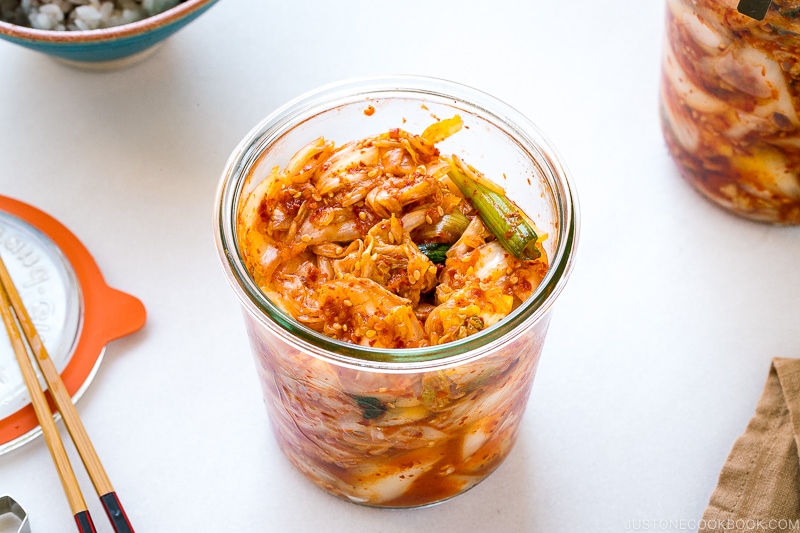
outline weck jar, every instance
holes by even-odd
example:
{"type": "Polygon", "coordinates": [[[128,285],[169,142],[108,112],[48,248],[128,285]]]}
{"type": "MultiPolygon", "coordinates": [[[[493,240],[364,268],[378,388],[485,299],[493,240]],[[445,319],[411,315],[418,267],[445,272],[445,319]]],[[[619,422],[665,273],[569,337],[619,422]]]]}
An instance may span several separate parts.
{"type": "Polygon", "coordinates": [[[253,129],[231,155],[218,190],[215,212],[216,243],[225,274],[241,305],[269,417],[280,448],[292,464],[317,486],[340,498],[363,505],[396,508],[432,505],[462,493],[492,473],[509,454],[518,434],[555,300],[562,291],[573,266],[578,235],[577,199],[566,168],[539,130],[516,110],[486,94],[453,82],[419,77],[385,77],[342,82],[306,94],[278,109],[253,129]],[[506,177],[502,185],[548,237],[542,241],[551,266],[535,292],[503,321],[476,334],[445,344],[412,348],[377,348],[329,338],[293,319],[265,295],[247,268],[237,230],[243,199],[278,167],[284,167],[296,152],[321,136],[340,144],[397,128],[417,133],[433,122],[456,115],[462,117],[464,129],[441,143],[441,149],[461,156],[491,176],[506,177]]]}

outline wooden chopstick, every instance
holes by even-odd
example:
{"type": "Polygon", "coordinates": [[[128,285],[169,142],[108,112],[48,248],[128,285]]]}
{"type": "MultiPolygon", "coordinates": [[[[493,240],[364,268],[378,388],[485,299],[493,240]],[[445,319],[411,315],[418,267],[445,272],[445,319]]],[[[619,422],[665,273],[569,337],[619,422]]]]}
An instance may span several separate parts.
{"type": "MultiPolygon", "coordinates": [[[[0,257],[0,285],[2,285],[4,322],[6,314],[11,312],[12,307],[21,326],[36,361],[44,377],[53,399],[59,411],[112,525],[116,533],[135,533],[83,425],[69,394],[36,329],[23,303],[4,263],[0,257]]],[[[44,432],[43,416],[36,410],[37,415],[44,432]]],[[[34,374],[34,386],[41,393],[39,383],[34,374]]],[[[55,429],[51,414],[46,417],[55,429]]],[[[25,359],[32,370],[26,349],[25,359]]],[[[54,434],[60,444],[59,434],[56,430],[54,434]]],[[[14,323],[14,327],[19,338],[19,331],[14,323]]],[[[50,408],[45,401],[48,414],[50,408]]],[[[87,531],[95,531],[93,527],[87,531]]],[[[67,490],[68,498],[71,491],[67,490]]]]}
{"type": "Polygon", "coordinates": [[[95,529],[93,523],[54,421],[52,413],[40,385],[29,356],[27,348],[21,337],[5,287],[1,287],[0,292],[0,299],[2,299],[2,318],[8,332],[9,338],[31,398],[32,403],[46,442],[49,449],[79,531],[83,533],[94,533],[95,529]]]}

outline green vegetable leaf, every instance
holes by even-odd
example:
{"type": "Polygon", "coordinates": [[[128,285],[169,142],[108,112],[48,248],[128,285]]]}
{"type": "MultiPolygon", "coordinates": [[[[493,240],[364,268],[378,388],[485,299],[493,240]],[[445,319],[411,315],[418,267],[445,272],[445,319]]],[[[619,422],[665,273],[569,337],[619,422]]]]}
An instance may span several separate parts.
{"type": "Polygon", "coordinates": [[[800,16],[800,8],[793,8],[786,9],[779,11],[780,15],[785,18],[796,19],[800,16]]]}
{"type": "Polygon", "coordinates": [[[420,251],[428,257],[433,264],[443,264],[446,259],[446,254],[451,246],[450,244],[438,243],[422,243],[417,245],[420,251]]]}
{"type": "Polygon", "coordinates": [[[387,408],[376,398],[372,397],[358,396],[354,396],[353,399],[363,411],[363,417],[366,419],[376,418],[386,412],[387,408]]]}

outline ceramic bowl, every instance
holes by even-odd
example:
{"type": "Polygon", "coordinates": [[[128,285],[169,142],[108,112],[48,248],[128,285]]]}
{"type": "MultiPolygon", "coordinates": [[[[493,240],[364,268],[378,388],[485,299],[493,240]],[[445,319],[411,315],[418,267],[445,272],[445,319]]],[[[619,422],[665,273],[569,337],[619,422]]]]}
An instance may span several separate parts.
{"type": "Polygon", "coordinates": [[[137,61],[147,56],[157,45],[208,10],[218,0],[185,0],[176,6],[163,12],[135,22],[113,27],[94,30],[57,31],[36,29],[0,21],[0,38],[43,53],[72,65],[85,68],[111,68],[123,66],[137,61]]]}

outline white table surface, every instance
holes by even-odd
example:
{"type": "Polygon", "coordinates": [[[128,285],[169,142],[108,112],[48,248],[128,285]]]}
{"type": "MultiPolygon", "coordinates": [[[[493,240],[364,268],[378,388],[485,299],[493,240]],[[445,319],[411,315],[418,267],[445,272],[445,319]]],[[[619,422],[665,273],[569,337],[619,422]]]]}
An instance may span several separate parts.
{"type": "MultiPolygon", "coordinates": [[[[420,532],[424,531],[559,532],[616,532],[645,527],[665,531],[687,530],[701,517],[729,449],[752,415],[773,357],[800,357],[800,282],[800,228],[780,228],[743,221],[712,206],[680,179],[661,138],[657,109],[664,2],[635,0],[558,2],[434,0],[340,0],[336,2],[223,0],[142,62],[127,69],[100,73],[77,70],[12,44],[0,42],[0,193],[28,202],[57,218],[82,240],[112,286],[140,297],[149,312],[144,330],[109,344],[101,369],[77,407],[135,527],[139,532],[420,532]],[[468,493],[442,505],[420,510],[390,511],[363,508],[326,495],[297,473],[281,455],[269,428],[237,301],[223,277],[213,244],[211,219],[214,195],[226,159],[239,140],[265,115],[298,93],[344,78],[395,72],[448,78],[490,92],[525,113],[548,134],[572,170],[582,204],[582,232],[576,269],[557,306],[519,440],[507,461],[489,478],[468,493]]],[[[43,439],[0,456],[0,494],[10,494],[28,510],[34,533],[72,531],[71,516],[43,439]]],[[[84,473],[80,477],[100,533],[112,531],[84,473]]]]}

